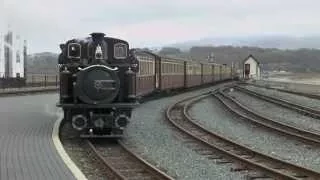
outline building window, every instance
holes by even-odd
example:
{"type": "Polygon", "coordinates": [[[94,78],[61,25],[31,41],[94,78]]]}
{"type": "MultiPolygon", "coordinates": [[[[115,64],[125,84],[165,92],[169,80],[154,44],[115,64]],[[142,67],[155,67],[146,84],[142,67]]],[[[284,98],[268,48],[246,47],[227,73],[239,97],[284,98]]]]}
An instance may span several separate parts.
{"type": "Polygon", "coordinates": [[[11,31],[9,31],[5,36],[5,42],[6,42],[11,45],[12,45],[13,39],[12,37],[13,35],[11,31]]]}
{"type": "Polygon", "coordinates": [[[16,77],[19,78],[20,78],[20,73],[16,73],[16,77]]]}
{"type": "Polygon", "coordinates": [[[20,55],[19,51],[17,51],[16,56],[16,63],[20,63],[20,55]]]}

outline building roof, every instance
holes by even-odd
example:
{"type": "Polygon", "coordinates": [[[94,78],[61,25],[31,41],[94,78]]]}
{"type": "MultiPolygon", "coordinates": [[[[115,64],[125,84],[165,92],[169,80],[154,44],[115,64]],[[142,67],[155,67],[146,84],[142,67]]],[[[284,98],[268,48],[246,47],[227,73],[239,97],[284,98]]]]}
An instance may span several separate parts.
{"type": "Polygon", "coordinates": [[[244,59],[242,64],[246,63],[244,62],[246,61],[250,58],[254,59],[257,63],[259,66],[260,62],[251,54],[249,54],[249,56],[244,59]]]}

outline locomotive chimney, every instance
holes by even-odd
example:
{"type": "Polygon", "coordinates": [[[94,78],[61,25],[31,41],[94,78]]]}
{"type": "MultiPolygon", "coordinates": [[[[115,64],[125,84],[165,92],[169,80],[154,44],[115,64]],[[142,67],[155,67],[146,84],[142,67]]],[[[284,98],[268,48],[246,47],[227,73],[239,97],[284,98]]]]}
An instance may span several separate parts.
{"type": "Polygon", "coordinates": [[[101,42],[102,42],[105,35],[104,33],[92,33],[90,34],[92,37],[92,39],[95,44],[101,44],[101,42]]]}

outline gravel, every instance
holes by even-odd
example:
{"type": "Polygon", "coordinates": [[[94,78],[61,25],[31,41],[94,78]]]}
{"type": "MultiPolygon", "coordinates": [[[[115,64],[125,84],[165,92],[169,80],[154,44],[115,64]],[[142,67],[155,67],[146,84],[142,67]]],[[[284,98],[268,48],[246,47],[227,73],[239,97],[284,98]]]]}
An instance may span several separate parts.
{"type": "Polygon", "coordinates": [[[104,166],[100,160],[92,150],[83,139],[78,138],[78,133],[72,128],[70,123],[66,123],[61,127],[60,134],[60,138],[64,147],[64,148],[72,160],[82,172],[86,177],[89,180],[115,179],[115,177],[113,176],[111,171],[104,166]]]}
{"type": "Polygon", "coordinates": [[[124,139],[125,143],[130,146],[132,145],[137,153],[159,168],[161,169],[169,175],[177,179],[191,180],[200,179],[202,180],[207,179],[245,179],[244,175],[239,172],[230,172],[230,168],[232,168],[232,164],[227,164],[221,165],[215,164],[210,160],[203,156],[198,154],[187,147],[179,138],[176,131],[171,128],[168,128],[169,126],[164,117],[164,113],[167,106],[179,99],[206,91],[204,90],[199,90],[168,98],[164,98],[159,100],[148,102],[142,105],[134,110],[132,119],[125,133],[126,137],[124,139]]]}
{"type": "Polygon", "coordinates": [[[320,95],[320,92],[319,85],[311,84],[304,84],[293,82],[284,82],[274,81],[256,80],[258,81],[254,81],[253,83],[258,85],[267,86],[275,88],[278,88],[292,91],[301,92],[312,94],[320,95]]]}
{"type": "Polygon", "coordinates": [[[282,106],[271,103],[252,96],[248,95],[245,93],[236,90],[228,93],[236,99],[242,104],[257,112],[258,113],[275,120],[298,127],[311,131],[318,133],[320,133],[320,121],[317,119],[302,115],[302,114],[290,109],[282,107],[282,106]]]}
{"type": "Polygon", "coordinates": [[[233,115],[215,98],[210,98],[201,101],[193,106],[190,110],[190,113],[195,120],[204,125],[209,129],[242,144],[250,147],[258,151],[272,156],[286,161],[318,171],[320,171],[319,161],[320,163],[320,152],[318,148],[315,148],[297,141],[288,137],[280,136],[276,133],[273,133],[265,129],[244,121],[233,115]]]}
{"type": "Polygon", "coordinates": [[[306,97],[288,93],[275,90],[258,87],[250,85],[245,85],[247,86],[242,86],[244,87],[250,90],[251,90],[255,91],[259,93],[262,93],[269,96],[276,97],[295,103],[310,107],[315,109],[320,110],[320,100],[306,97]]]}

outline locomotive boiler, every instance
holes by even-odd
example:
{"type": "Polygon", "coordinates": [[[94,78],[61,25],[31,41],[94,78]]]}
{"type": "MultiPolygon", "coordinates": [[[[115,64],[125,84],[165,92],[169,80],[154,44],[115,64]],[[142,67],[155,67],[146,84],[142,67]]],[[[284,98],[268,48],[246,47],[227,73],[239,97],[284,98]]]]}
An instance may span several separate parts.
{"type": "Polygon", "coordinates": [[[61,53],[58,60],[60,77],[60,97],[57,106],[62,108],[64,113],[64,120],[71,123],[73,128],[80,132],[81,137],[121,137],[126,126],[130,119],[132,110],[137,104],[135,93],[135,75],[139,68],[139,64],[135,56],[134,51],[130,51],[128,42],[115,38],[107,37],[102,33],[92,33],[90,37],[79,39],[72,39],[60,45],[61,53]]]}

